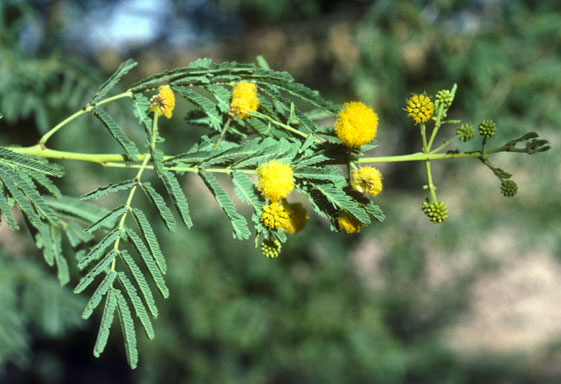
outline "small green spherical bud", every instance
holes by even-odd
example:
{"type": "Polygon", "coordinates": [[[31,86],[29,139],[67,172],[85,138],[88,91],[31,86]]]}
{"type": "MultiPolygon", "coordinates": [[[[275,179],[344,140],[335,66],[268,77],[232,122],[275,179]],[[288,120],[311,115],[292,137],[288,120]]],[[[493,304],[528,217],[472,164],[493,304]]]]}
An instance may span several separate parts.
{"type": "Polygon", "coordinates": [[[281,244],[278,240],[274,239],[276,240],[263,240],[262,244],[261,245],[261,251],[264,256],[268,258],[275,258],[279,256],[281,251],[281,244]]]}
{"type": "Polygon", "coordinates": [[[436,94],[435,98],[440,104],[444,106],[444,108],[449,108],[451,105],[453,101],[454,97],[450,91],[448,90],[441,90],[436,94]]]}
{"type": "Polygon", "coordinates": [[[503,180],[501,184],[500,190],[503,196],[508,197],[512,197],[517,193],[518,187],[516,183],[514,181],[510,180],[503,180]]]}
{"type": "Polygon", "coordinates": [[[433,223],[437,224],[441,223],[445,221],[448,215],[448,211],[446,206],[443,201],[437,202],[430,204],[427,199],[422,205],[422,209],[425,214],[433,223]]]}
{"type": "Polygon", "coordinates": [[[468,124],[461,124],[457,129],[457,136],[458,134],[460,140],[466,142],[472,139],[474,135],[474,129],[472,125],[468,124]]]}
{"type": "Polygon", "coordinates": [[[479,133],[482,137],[487,138],[489,138],[493,136],[496,132],[496,124],[491,120],[485,120],[480,123],[479,128],[479,133]]]}

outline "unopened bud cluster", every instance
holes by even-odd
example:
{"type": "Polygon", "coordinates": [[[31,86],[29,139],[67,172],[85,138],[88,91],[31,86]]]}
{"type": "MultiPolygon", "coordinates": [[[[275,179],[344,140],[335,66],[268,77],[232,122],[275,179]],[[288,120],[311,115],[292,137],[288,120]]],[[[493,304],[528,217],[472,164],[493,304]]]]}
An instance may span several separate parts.
{"type": "Polygon", "coordinates": [[[442,105],[446,108],[446,109],[450,107],[453,101],[454,97],[454,95],[448,90],[442,90],[436,93],[435,99],[442,105]]]}
{"type": "Polygon", "coordinates": [[[510,180],[503,180],[501,184],[500,190],[503,196],[508,197],[512,197],[517,194],[518,187],[517,185],[514,181],[510,180]]]}
{"type": "Polygon", "coordinates": [[[489,138],[493,136],[496,132],[496,124],[491,120],[485,120],[480,123],[478,130],[480,135],[485,138],[489,138]]]}
{"type": "Polygon", "coordinates": [[[261,251],[264,256],[268,258],[276,258],[280,255],[281,249],[281,245],[280,241],[275,239],[276,240],[263,240],[262,244],[261,245],[261,251]]]}
{"type": "Polygon", "coordinates": [[[457,129],[457,135],[461,141],[466,142],[472,139],[475,133],[473,126],[469,124],[461,124],[457,129]]]}
{"type": "Polygon", "coordinates": [[[426,200],[422,205],[422,209],[425,214],[432,222],[436,224],[444,222],[448,216],[448,210],[446,206],[443,201],[430,203],[426,200]]]}

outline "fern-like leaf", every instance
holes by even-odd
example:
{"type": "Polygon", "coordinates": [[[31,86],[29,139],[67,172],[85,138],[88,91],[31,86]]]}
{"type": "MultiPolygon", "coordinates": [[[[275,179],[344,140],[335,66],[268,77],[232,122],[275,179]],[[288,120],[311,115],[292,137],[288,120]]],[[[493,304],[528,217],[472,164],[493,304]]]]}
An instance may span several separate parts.
{"type": "Polygon", "coordinates": [[[166,226],[170,232],[175,231],[176,227],[176,223],[172,213],[162,196],[153,188],[149,182],[143,182],[141,185],[142,190],[143,190],[148,198],[155,207],[166,226]]]}
{"type": "Polygon", "coordinates": [[[121,78],[125,75],[133,68],[138,64],[133,59],[129,59],[122,63],[116,71],[107,81],[103,83],[97,91],[91,98],[88,104],[94,104],[101,100],[118,82],[121,78]]]}
{"type": "Polygon", "coordinates": [[[74,290],[74,293],[80,293],[90,285],[97,276],[104,272],[107,267],[113,262],[118,253],[116,250],[112,250],[104,256],[81,280],[74,290]]]}
{"type": "Polygon", "coordinates": [[[165,170],[163,172],[158,174],[162,181],[165,187],[181,217],[183,222],[187,228],[191,228],[193,224],[190,216],[188,203],[186,198],[180,185],[173,173],[169,171],[165,170]]]}
{"type": "Polygon", "coordinates": [[[138,354],[136,336],[134,321],[131,314],[128,304],[122,293],[116,289],[115,294],[117,298],[117,305],[120,322],[125,342],[125,349],[129,366],[133,369],[137,368],[138,360],[138,354]]]}
{"type": "Polygon", "coordinates": [[[104,350],[106,346],[112,323],[114,318],[114,314],[116,307],[116,300],[115,289],[111,288],[106,296],[106,301],[104,311],[102,317],[100,326],[93,353],[96,358],[99,358],[101,354],[104,350]]]}
{"type": "Polygon", "coordinates": [[[120,206],[107,214],[89,226],[84,231],[88,233],[92,233],[98,229],[108,226],[112,226],[116,219],[123,216],[123,214],[129,209],[125,206],[120,206]]]}
{"type": "Polygon", "coordinates": [[[150,312],[155,319],[158,315],[158,312],[153,295],[149,286],[142,272],[132,257],[127,251],[123,249],[119,253],[121,258],[124,262],[137,284],[150,312]]]}
{"type": "Polygon", "coordinates": [[[91,262],[101,257],[104,252],[110,245],[116,241],[116,239],[122,235],[122,231],[120,228],[116,228],[106,234],[104,238],[92,248],[86,256],[78,262],[78,267],[82,270],[88,266],[91,262]]]}
{"type": "Polygon", "coordinates": [[[248,227],[246,219],[236,211],[234,204],[227,193],[223,189],[216,178],[211,174],[201,170],[199,174],[213,195],[220,206],[224,211],[231,222],[234,232],[234,238],[247,239],[250,237],[251,233],[248,227]]]}
{"type": "Polygon", "coordinates": [[[169,290],[165,283],[163,275],[159,269],[153,257],[148,250],[146,246],[140,237],[136,232],[131,229],[127,229],[127,234],[135,248],[138,252],[145,263],[156,285],[165,299],[169,297],[169,290]]]}
{"type": "Polygon", "coordinates": [[[133,208],[133,215],[142,233],[150,251],[152,256],[156,262],[162,274],[166,274],[167,270],[167,267],[165,259],[161,251],[158,241],[151,225],[141,209],[133,208]]]}
{"type": "Polygon", "coordinates": [[[103,124],[107,129],[111,135],[119,144],[125,151],[128,156],[131,160],[136,160],[139,152],[136,146],[132,141],[128,139],[121,127],[114,121],[112,117],[103,110],[98,108],[94,108],[93,113],[103,124]]]}
{"type": "Polygon", "coordinates": [[[111,184],[97,188],[96,190],[85,194],[79,197],[81,200],[94,199],[101,197],[114,192],[127,190],[131,188],[137,184],[136,180],[125,180],[120,182],[111,184]]]}
{"type": "Polygon", "coordinates": [[[124,272],[118,272],[118,278],[121,285],[124,289],[135,310],[136,315],[142,325],[147,336],[151,341],[155,336],[151,321],[145,306],[137,292],[137,290],[124,272]]]}
{"type": "Polygon", "coordinates": [[[261,212],[262,208],[265,203],[261,194],[257,191],[256,187],[251,179],[245,174],[239,171],[233,171],[231,175],[233,184],[235,188],[235,192],[241,201],[249,203],[254,208],[256,212],[261,212]]]}
{"type": "Polygon", "coordinates": [[[117,275],[115,271],[110,271],[96,289],[90,298],[85,307],[81,315],[83,319],[88,319],[92,314],[111,287],[116,278],[117,275]]]}

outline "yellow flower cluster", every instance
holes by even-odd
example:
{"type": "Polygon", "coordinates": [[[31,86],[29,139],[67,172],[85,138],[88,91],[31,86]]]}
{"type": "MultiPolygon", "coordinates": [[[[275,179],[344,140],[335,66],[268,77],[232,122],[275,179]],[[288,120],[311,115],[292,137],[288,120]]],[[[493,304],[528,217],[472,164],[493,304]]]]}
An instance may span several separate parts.
{"type": "Polygon", "coordinates": [[[357,148],[373,140],[377,133],[378,121],[378,116],[373,110],[361,102],[345,103],[344,108],[338,115],[335,125],[335,131],[340,140],[347,146],[351,148],[357,148]]]}
{"type": "Polygon", "coordinates": [[[375,168],[371,167],[362,167],[352,172],[352,180],[351,184],[354,189],[362,193],[369,194],[373,196],[377,195],[381,192],[383,188],[382,181],[382,176],[379,170],[375,168]]]}
{"type": "Polygon", "coordinates": [[[268,229],[274,230],[278,230],[285,227],[289,226],[289,215],[283,206],[278,202],[274,202],[269,205],[263,206],[263,213],[260,219],[268,229]]]}
{"type": "Polygon", "coordinates": [[[345,211],[344,211],[339,214],[337,219],[338,225],[340,229],[347,233],[351,234],[360,232],[365,225],[357,219],[352,215],[345,211]]]}
{"type": "Polygon", "coordinates": [[[250,116],[247,112],[256,112],[259,105],[259,101],[257,95],[257,86],[249,82],[243,81],[237,83],[232,90],[232,97],[229,111],[229,115],[235,118],[245,119],[250,116]]]}
{"type": "Polygon", "coordinates": [[[151,102],[150,111],[154,112],[159,116],[163,115],[167,118],[170,119],[175,106],[175,98],[174,94],[172,90],[168,85],[164,85],[159,87],[159,93],[151,98],[151,102]]]}
{"type": "Polygon", "coordinates": [[[406,107],[406,111],[408,112],[408,116],[414,120],[415,122],[420,124],[424,123],[430,119],[434,112],[434,105],[430,99],[430,98],[425,95],[414,94],[407,102],[406,107]]]}
{"type": "Polygon", "coordinates": [[[292,168],[287,164],[274,160],[263,164],[257,169],[258,188],[262,193],[264,197],[274,202],[278,202],[287,197],[294,187],[293,174],[292,168]]]}
{"type": "Polygon", "coordinates": [[[300,203],[285,203],[284,206],[286,212],[287,212],[289,220],[281,227],[285,232],[293,234],[300,232],[305,226],[309,218],[308,213],[304,206],[300,203]]]}

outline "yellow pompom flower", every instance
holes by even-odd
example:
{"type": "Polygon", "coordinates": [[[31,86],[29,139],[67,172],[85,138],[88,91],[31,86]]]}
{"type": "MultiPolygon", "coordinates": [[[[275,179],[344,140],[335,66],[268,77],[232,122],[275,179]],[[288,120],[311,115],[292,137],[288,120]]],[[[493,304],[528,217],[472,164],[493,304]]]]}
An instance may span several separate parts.
{"type": "Polygon", "coordinates": [[[308,213],[305,207],[300,203],[284,203],[284,208],[288,215],[288,221],[281,228],[287,233],[295,234],[299,232],[305,227],[309,217],[308,213]]]}
{"type": "Polygon", "coordinates": [[[360,232],[364,226],[364,223],[361,222],[352,215],[345,211],[341,212],[337,219],[339,228],[345,232],[351,234],[360,232]]]}
{"type": "Polygon", "coordinates": [[[263,206],[263,212],[260,218],[260,220],[268,229],[273,230],[277,230],[281,228],[285,227],[289,225],[289,216],[287,212],[283,206],[278,202],[274,202],[269,205],[263,206]]]}
{"type": "Polygon", "coordinates": [[[408,116],[414,120],[415,122],[420,124],[424,123],[430,119],[434,112],[434,105],[430,98],[425,95],[414,94],[407,102],[406,107],[406,111],[408,112],[408,116]]]}
{"type": "Polygon", "coordinates": [[[232,97],[229,111],[229,115],[235,118],[245,119],[250,116],[247,112],[256,112],[259,105],[259,101],[257,95],[257,86],[249,82],[243,81],[237,83],[232,90],[232,97]]]}
{"type": "Polygon", "coordinates": [[[352,188],[362,193],[369,194],[373,196],[377,195],[381,192],[383,188],[382,181],[382,175],[378,169],[371,167],[362,167],[352,172],[352,183],[351,181],[352,188]]]}
{"type": "Polygon", "coordinates": [[[154,112],[159,116],[163,115],[169,119],[172,117],[172,113],[175,106],[175,98],[174,94],[172,90],[168,85],[164,85],[159,87],[159,93],[151,98],[151,102],[150,111],[154,112]]]}
{"type": "Polygon", "coordinates": [[[335,128],[336,133],[340,140],[347,146],[351,148],[357,148],[373,140],[377,133],[378,121],[378,115],[370,108],[361,102],[350,102],[345,104],[343,110],[338,113],[335,128]]]}
{"type": "Polygon", "coordinates": [[[274,202],[278,202],[287,196],[294,189],[293,172],[289,164],[287,164],[274,160],[263,164],[258,168],[257,173],[258,183],[257,187],[262,193],[264,197],[274,202]]]}

